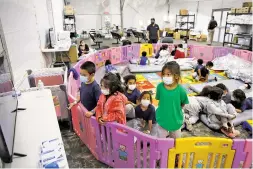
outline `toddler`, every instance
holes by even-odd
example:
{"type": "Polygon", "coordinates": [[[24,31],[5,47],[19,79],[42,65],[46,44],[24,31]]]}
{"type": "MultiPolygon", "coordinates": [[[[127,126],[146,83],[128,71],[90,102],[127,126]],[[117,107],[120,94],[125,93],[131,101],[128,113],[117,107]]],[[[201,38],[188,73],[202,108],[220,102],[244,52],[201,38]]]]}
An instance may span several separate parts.
{"type": "Polygon", "coordinates": [[[207,64],[199,69],[198,68],[197,74],[196,74],[192,77],[195,78],[197,80],[204,82],[208,82],[208,77],[210,73],[210,69],[213,67],[213,63],[210,61],[208,61],[207,64]]]}
{"type": "Polygon", "coordinates": [[[239,106],[239,108],[236,106],[237,107],[236,111],[239,113],[242,113],[243,111],[252,109],[252,97],[250,97],[246,98],[246,96],[244,92],[240,89],[237,89],[233,91],[232,97],[232,101],[236,103],[236,105],[240,105],[239,106]]]}
{"type": "Polygon", "coordinates": [[[138,63],[140,65],[147,65],[147,63],[150,64],[150,62],[148,58],[147,59],[147,54],[144,50],[142,53],[142,55],[138,63]]]}
{"type": "Polygon", "coordinates": [[[152,129],[152,125],[156,123],[155,111],[155,107],[152,104],[152,97],[150,92],[146,91],[144,91],[141,95],[139,99],[140,100],[140,104],[135,108],[136,118],[138,118],[142,120],[142,125],[141,127],[145,128],[145,124],[148,124],[148,130],[143,131],[149,135],[152,129]]]}
{"type": "Polygon", "coordinates": [[[179,44],[176,49],[174,59],[185,58],[185,50],[183,49],[183,45],[181,44],[179,44]]]}
{"type": "Polygon", "coordinates": [[[126,96],[123,94],[124,90],[123,89],[120,81],[116,75],[111,73],[109,73],[105,75],[101,81],[101,91],[102,93],[97,104],[96,111],[96,118],[100,124],[104,124],[104,122],[112,122],[114,121],[121,124],[126,124],[126,120],[125,107],[127,100],[126,96]]]}

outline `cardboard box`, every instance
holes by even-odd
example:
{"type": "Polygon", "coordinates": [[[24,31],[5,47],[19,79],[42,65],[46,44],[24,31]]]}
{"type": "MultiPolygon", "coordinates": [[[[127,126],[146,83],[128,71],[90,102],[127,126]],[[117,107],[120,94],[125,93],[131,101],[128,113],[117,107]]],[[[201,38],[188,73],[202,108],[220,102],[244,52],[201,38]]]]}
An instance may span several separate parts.
{"type": "Polygon", "coordinates": [[[231,8],[231,13],[236,13],[236,8],[231,8]]]}
{"type": "Polygon", "coordinates": [[[242,8],[236,8],[236,13],[242,13],[242,8]]]}
{"type": "Polygon", "coordinates": [[[179,32],[175,32],[173,36],[174,39],[176,40],[180,40],[180,33],[179,32]]]}
{"type": "Polygon", "coordinates": [[[183,36],[187,36],[187,31],[180,31],[180,35],[183,36]]]}
{"type": "Polygon", "coordinates": [[[64,8],[64,14],[67,15],[74,15],[74,8],[70,5],[66,5],[64,8]]]}
{"type": "Polygon", "coordinates": [[[244,2],[242,7],[252,7],[252,2],[244,2]]]}
{"type": "Polygon", "coordinates": [[[179,14],[182,15],[188,15],[188,10],[184,9],[180,9],[179,14]]]}
{"type": "Polygon", "coordinates": [[[241,13],[249,13],[250,8],[248,7],[244,7],[241,9],[241,13]]]}

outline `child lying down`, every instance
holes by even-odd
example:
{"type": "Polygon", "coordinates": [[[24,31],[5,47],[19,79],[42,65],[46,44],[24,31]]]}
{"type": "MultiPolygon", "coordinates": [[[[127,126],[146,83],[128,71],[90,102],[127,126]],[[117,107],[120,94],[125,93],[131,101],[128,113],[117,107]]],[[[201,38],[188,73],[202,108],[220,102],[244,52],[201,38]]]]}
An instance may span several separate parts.
{"type": "Polygon", "coordinates": [[[190,104],[184,106],[185,118],[186,128],[189,130],[193,129],[191,125],[196,123],[199,119],[199,113],[202,112],[201,118],[202,122],[206,124],[209,128],[217,130],[221,130],[225,135],[231,138],[233,138],[239,135],[239,131],[234,130],[234,129],[232,121],[236,116],[236,112],[234,107],[230,104],[225,104],[225,103],[221,98],[223,92],[220,88],[208,86],[203,89],[199,96],[195,97],[189,97],[189,100],[190,104]]]}

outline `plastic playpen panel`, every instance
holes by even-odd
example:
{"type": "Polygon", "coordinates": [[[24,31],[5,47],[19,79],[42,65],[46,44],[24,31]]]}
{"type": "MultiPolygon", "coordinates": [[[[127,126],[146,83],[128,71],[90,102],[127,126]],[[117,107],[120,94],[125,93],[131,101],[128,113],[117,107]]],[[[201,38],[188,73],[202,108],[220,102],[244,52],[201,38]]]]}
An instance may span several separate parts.
{"type": "Polygon", "coordinates": [[[175,146],[175,148],[169,150],[168,167],[169,168],[174,168],[176,158],[178,158],[178,168],[214,168],[214,167],[219,168],[230,168],[232,164],[234,155],[236,150],[232,150],[232,145],[233,141],[230,139],[219,138],[201,137],[196,137],[194,138],[184,138],[176,139],[175,146]],[[222,161],[224,161],[223,163],[222,165],[222,161]]]}
{"type": "Polygon", "coordinates": [[[128,51],[127,46],[121,46],[121,62],[123,62],[123,63],[128,61],[127,51],[127,49],[128,51]]]}
{"type": "Polygon", "coordinates": [[[233,54],[245,60],[252,62],[252,52],[247,50],[243,50],[235,49],[234,53],[233,54]]]}
{"type": "Polygon", "coordinates": [[[209,46],[196,46],[192,47],[192,48],[190,52],[192,53],[190,55],[195,58],[198,59],[203,59],[204,62],[211,61],[212,61],[214,57],[213,56],[213,48],[215,47],[209,46]]]}
{"type": "Polygon", "coordinates": [[[115,48],[111,48],[111,58],[110,59],[112,64],[116,64],[121,63],[121,48],[119,47],[113,47],[115,48]]]}
{"type": "Polygon", "coordinates": [[[153,45],[151,44],[141,44],[140,47],[140,51],[139,56],[142,56],[142,52],[146,51],[145,52],[147,53],[147,57],[152,57],[153,53],[153,45]]]}

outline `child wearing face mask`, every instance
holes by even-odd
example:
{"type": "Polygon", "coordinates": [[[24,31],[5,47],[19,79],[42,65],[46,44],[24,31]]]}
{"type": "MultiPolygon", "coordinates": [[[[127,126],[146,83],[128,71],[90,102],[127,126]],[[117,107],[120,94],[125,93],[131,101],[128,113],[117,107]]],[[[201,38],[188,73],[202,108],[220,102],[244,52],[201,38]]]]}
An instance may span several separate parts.
{"type": "Polygon", "coordinates": [[[135,118],[135,110],[136,104],[138,104],[139,103],[138,98],[139,98],[141,94],[139,90],[136,87],[136,79],[135,75],[128,75],[124,77],[124,81],[125,83],[126,89],[124,93],[128,100],[127,104],[126,105],[126,117],[129,118],[135,118]]]}
{"type": "Polygon", "coordinates": [[[104,124],[106,122],[115,122],[126,125],[126,119],[125,106],[127,102],[127,98],[126,97],[123,93],[124,91],[122,87],[121,81],[119,79],[116,75],[112,73],[109,73],[105,75],[101,81],[101,90],[102,94],[100,95],[99,100],[95,109],[97,122],[98,121],[100,124],[104,124]]]}
{"type": "Polygon", "coordinates": [[[140,104],[135,108],[136,118],[138,118],[142,120],[142,125],[141,127],[145,128],[146,125],[144,124],[148,124],[148,130],[146,130],[143,132],[149,135],[152,129],[152,125],[156,123],[155,111],[155,107],[152,104],[152,97],[150,92],[146,91],[144,91],[141,95],[139,99],[140,100],[140,104]]]}
{"type": "Polygon", "coordinates": [[[80,102],[80,100],[83,105],[89,112],[85,113],[87,117],[91,117],[94,113],[94,109],[97,105],[97,103],[101,94],[101,92],[100,88],[98,84],[95,80],[94,77],[96,70],[95,64],[92,62],[88,61],[84,63],[83,63],[80,68],[80,80],[81,84],[80,91],[80,99],[78,99],[74,102],[69,105],[69,109],[70,109],[79,102],[80,102]]]}
{"type": "Polygon", "coordinates": [[[79,48],[78,46],[78,56],[80,57],[81,56],[89,53],[89,46],[87,44],[86,45],[82,39],[80,42],[79,48]]]}
{"type": "Polygon", "coordinates": [[[181,137],[181,125],[182,127],[184,121],[184,117],[182,109],[184,105],[189,103],[186,91],[185,90],[179,83],[180,79],[180,67],[178,63],[174,61],[172,61],[165,64],[162,69],[162,76],[163,82],[158,85],[157,88],[156,95],[156,99],[160,101],[158,107],[156,111],[156,119],[159,126],[158,127],[159,138],[164,138],[168,136],[175,139],[181,137]]]}

